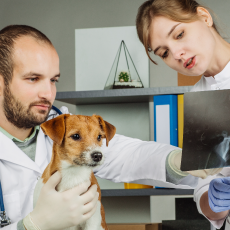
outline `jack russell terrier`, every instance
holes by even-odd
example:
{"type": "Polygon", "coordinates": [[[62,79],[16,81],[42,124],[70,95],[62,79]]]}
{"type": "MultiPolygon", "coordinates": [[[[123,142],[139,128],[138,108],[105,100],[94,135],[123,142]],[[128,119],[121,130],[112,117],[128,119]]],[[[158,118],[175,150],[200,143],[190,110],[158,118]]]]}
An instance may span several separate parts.
{"type": "Polygon", "coordinates": [[[53,141],[52,158],[41,177],[36,186],[34,194],[34,205],[36,204],[41,188],[56,171],[60,172],[62,176],[62,180],[57,187],[57,191],[61,192],[72,188],[87,180],[91,180],[91,186],[97,183],[97,191],[99,194],[97,209],[93,216],[84,223],[80,225],[69,228],[67,229],[76,230],[80,229],[83,230],[108,230],[105,220],[105,216],[104,209],[101,203],[101,192],[97,181],[92,171],[93,168],[102,164],[104,159],[104,157],[101,149],[102,143],[102,139],[106,138],[106,146],[116,133],[116,129],[114,126],[107,122],[97,115],[90,116],[76,115],[63,114],[42,124],[41,127],[44,133],[50,137],[53,141]]]}

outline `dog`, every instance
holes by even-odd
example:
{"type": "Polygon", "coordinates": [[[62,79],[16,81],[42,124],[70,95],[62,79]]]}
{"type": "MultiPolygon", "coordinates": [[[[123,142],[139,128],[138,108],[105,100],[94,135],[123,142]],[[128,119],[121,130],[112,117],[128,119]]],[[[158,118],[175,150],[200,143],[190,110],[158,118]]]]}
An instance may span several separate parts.
{"type": "Polygon", "coordinates": [[[44,134],[49,136],[53,141],[52,158],[41,177],[36,186],[34,194],[34,207],[36,203],[42,187],[55,172],[58,171],[62,174],[62,179],[57,187],[57,191],[60,192],[68,190],[78,185],[87,180],[91,180],[91,186],[97,183],[97,191],[99,195],[96,212],[83,224],[69,228],[67,229],[76,230],[108,230],[105,220],[105,216],[104,209],[101,203],[101,193],[99,185],[92,171],[92,169],[102,164],[104,159],[101,149],[102,143],[102,139],[106,137],[106,145],[108,146],[110,140],[112,139],[116,132],[116,128],[109,123],[103,120],[101,116],[95,115],[91,116],[75,115],[63,114],[55,118],[47,121],[41,125],[41,129],[43,130],[44,134]]]}

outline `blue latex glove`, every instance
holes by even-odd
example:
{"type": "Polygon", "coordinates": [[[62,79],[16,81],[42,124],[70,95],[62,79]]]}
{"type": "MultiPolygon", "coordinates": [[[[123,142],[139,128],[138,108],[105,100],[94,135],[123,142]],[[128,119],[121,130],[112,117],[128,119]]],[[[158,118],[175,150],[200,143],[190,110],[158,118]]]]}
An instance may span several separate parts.
{"type": "Polygon", "coordinates": [[[230,177],[226,177],[224,178],[217,178],[212,180],[209,187],[208,194],[209,205],[212,210],[213,211],[217,213],[218,212],[229,210],[230,210],[230,177]]]}

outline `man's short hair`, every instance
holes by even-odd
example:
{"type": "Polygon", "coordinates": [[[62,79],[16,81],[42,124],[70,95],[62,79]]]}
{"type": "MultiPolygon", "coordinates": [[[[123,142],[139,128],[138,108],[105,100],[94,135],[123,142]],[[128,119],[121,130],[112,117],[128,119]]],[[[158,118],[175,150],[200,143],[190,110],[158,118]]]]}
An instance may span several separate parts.
{"type": "Polygon", "coordinates": [[[25,25],[10,25],[0,30],[0,74],[3,77],[5,85],[8,86],[12,79],[13,75],[14,64],[13,59],[14,44],[16,40],[17,39],[23,36],[29,36],[34,38],[38,41],[40,41],[48,44],[52,46],[52,44],[50,40],[43,33],[36,29],[32,27],[25,25]]]}

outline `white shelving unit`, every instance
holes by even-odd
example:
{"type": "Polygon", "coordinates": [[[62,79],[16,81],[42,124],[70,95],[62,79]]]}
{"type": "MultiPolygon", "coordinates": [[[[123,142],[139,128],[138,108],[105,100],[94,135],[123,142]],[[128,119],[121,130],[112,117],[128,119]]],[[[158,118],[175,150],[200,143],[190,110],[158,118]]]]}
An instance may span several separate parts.
{"type": "MultiPolygon", "coordinates": [[[[142,222],[158,223],[164,220],[175,220],[175,198],[192,197],[193,193],[193,190],[175,189],[133,189],[129,190],[121,189],[102,189],[102,198],[106,213],[106,219],[107,223],[144,223],[142,222]]],[[[80,91],[58,92],[55,100],[75,105],[89,105],[109,104],[132,103],[149,103],[150,131],[150,140],[153,140],[153,117],[153,95],[179,94],[183,94],[190,91],[192,87],[188,86],[181,87],[159,87],[151,88],[129,89],[98,90],[94,91],[80,91]]]]}

